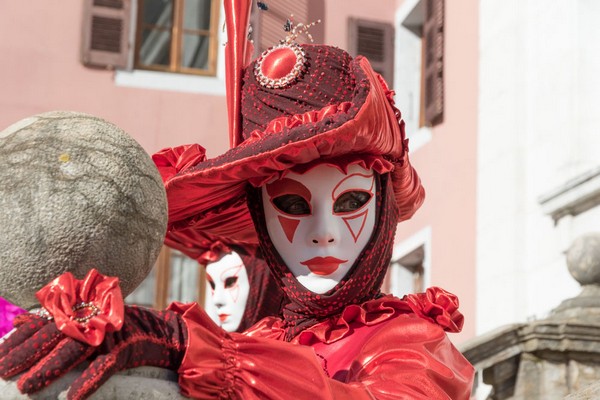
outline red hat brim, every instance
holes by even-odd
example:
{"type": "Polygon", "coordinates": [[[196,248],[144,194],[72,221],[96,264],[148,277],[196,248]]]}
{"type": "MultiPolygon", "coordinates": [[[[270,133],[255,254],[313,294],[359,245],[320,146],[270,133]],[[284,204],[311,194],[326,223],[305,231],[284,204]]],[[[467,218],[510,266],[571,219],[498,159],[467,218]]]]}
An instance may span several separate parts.
{"type": "MultiPolygon", "coordinates": [[[[359,154],[366,168],[372,168],[379,173],[391,172],[397,202],[401,212],[401,220],[408,219],[420,206],[424,198],[424,192],[417,175],[408,160],[403,122],[399,120],[398,110],[393,106],[392,94],[379,75],[374,72],[366,58],[358,56],[351,63],[357,83],[351,104],[328,106],[317,112],[279,118],[271,123],[264,132],[256,132],[241,144],[215,159],[199,162],[193,166],[188,165],[165,181],[169,210],[169,223],[167,235],[173,241],[193,240],[196,231],[212,238],[218,238],[228,244],[247,246],[257,246],[257,236],[246,202],[246,185],[251,184],[258,187],[300,166],[330,159],[356,158],[359,154]]],[[[162,165],[155,158],[160,171],[162,165]]],[[[193,242],[187,242],[186,246],[193,246],[193,242]]]]}

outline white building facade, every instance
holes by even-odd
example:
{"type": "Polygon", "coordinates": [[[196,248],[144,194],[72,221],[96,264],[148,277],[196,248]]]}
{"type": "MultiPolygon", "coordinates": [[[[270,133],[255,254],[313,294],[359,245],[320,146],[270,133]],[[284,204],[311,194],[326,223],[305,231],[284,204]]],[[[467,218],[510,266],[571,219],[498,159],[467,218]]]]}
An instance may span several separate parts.
{"type": "Polygon", "coordinates": [[[480,5],[478,131],[477,162],[477,294],[476,333],[481,334],[501,325],[543,317],[563,300],[576,295],[580,288],[567,271],[564,254],[574,239],[582,234],[600,230],[600,56],[598,44],[600,40],[600,2],[589,0],[566,1],[562,0],[481,0],[480,5]]]}

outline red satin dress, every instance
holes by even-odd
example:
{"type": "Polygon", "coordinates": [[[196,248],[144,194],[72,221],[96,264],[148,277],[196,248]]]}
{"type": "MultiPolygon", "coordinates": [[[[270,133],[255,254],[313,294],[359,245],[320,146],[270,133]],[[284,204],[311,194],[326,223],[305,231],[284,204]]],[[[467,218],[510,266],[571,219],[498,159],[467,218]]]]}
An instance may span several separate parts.
{"type": "Polygon", "coordinates": [[[459,331],[463,316],[437,292],[443,289],[431,288],[426,293],[406,296],[402,299],[389,296],[346,307],[341,315],[319,323],[300,333],[290,342],[284,341],[283,323],[279,318],[267,317],[242,334],[225,332],[214,324],[201,308],[194,304],[173,304],[171,308],[181,313],[188,327],[189,341],[185,357],[179,370],[179,382],[183,395],[199,399],[358,399],[469,399],[474,371],[473,367],[452,344],[444,331],[459,331]]]}

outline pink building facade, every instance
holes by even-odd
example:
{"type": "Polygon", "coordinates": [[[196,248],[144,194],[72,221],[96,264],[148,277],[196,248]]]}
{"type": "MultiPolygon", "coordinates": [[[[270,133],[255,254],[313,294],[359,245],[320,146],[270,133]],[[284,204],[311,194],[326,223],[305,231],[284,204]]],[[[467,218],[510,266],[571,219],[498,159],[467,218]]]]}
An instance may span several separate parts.
{"type": "MultiPolygon", "coordinates": [[[[462,342],[476,334],[476,204],[478,104],[478,0],[447,0],[444,11],[443,120],[430,127],[422,123],[422,37],[418,33],[426,18],[423,12],[426,0],[388,0],[366,3],[361,0],[327,0],[322,3],[324,42],[344,48],[356,50],[356,26],[376,27],[391,26],[391,40],[382,51],[382,72],[390,60],[393,67],[388,78],[398,94],[397,103],[407,121],[407,131],[411,141],[411,158],[422,179],[427,192],[425,204],[412,220],[399,225],[393,266],[387,286],[396,294],[401,295],[407,290],[435,285],[446,288],[459,296],[466,323],[462,333],[454,337],[456,342],[462,342]]],[[[165,147],[197,142],[206,147],[209,158],[228,149],[222,45],[225,39],[218,23],[216,56],[216,72],[211,76],[133,69],[128,70],[87,68],[81,62],[83,0],[68,0],[59,7],[51,2],[22,0],[0,4],[0,33],[4,39],[0,44],[2,59],[0,66],[0,130],[27,116],[53,110],[71,110],[97,115],[114,123],[129,133],[151,154],[165,147]]],[[[136,35],[132,34],[130,44],[133,50],[136,35]]],[[[134,10],[138,1],[132,0],[134,10]]]]}
{"type": "Polygon", "coordinates": [[[3,127],[24,117],[52,110],[70,110],[94,114],[114,123],[129,133],[151,154],[164,147],[185,143],[198,142],[205,144],[210,154],[215,155],[227,149],[226,126],[226,113],[222,95],[217,95],[176,91],[176,86],[172,85],[172,90],[158,90],[119,85],[115,82],[118,72],[85,68],[79,60],[82,35],[82,1],[70,0],[61,8],[53,4],[28,0],[23,2],[3,2],[0,30],[7,39],[0,45],[4,54],[0,72],[2,91],[0,123],[3,127]]]}
{"type": "Polygon", "coordinates": [[[396,245],[399,252],[398,257],[418,246],[424,247],[425,286],[441,286],[459,296],[462,311],[465,315],[465,326],[455,341],[460,342],[475,335],[476,287],[476,170],[478,75],[478,0],[445,1],[444,14],[444,45],[443,72],[444,78],[443,121],[431,127],[419,127],[419,106],[421,61],[419,57],[421,50],[419,40],[413,32],[407,33],[406,24],[410,27],[419,22],[418,8],[423,6],[425,1],[406,0],[398,2],[395,12],[396,41],[395,45],[396,77],[394,86],[398,97],[397,102],[405,117],[411,150],[411,160],[420,175],[427,194],[423,207],[412,219],[398,226],[396,245]],[[406,40],[402,35],[413,36],[406,40]]]}

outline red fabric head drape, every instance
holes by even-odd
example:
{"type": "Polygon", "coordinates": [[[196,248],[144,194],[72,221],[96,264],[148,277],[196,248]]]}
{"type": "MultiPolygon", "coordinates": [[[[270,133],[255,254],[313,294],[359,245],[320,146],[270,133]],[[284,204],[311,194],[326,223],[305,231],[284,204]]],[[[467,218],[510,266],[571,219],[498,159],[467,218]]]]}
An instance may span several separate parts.
{"type": "Polygon", "coordinates": [[[351,304],[360,304],[380,296],[380,289],[391,259],[398,214],[398,210],[394,198],[394,193],[388,173],[378,177],[376,197],[377,207],[376,227],[370,240],[346,276],[331,290],[323,294],[316,294],[303,287],[290,272],[269,238],[264,215],[261,190],[252,188],[248,190],[248,206],[253,217],[264,257],[270,268],[273,275],[281,285],[290,302],[282,309],[286,330],[286,340],[291,340],[302,331],[323,320],[341,313],[344,308],[351,304]]]}

